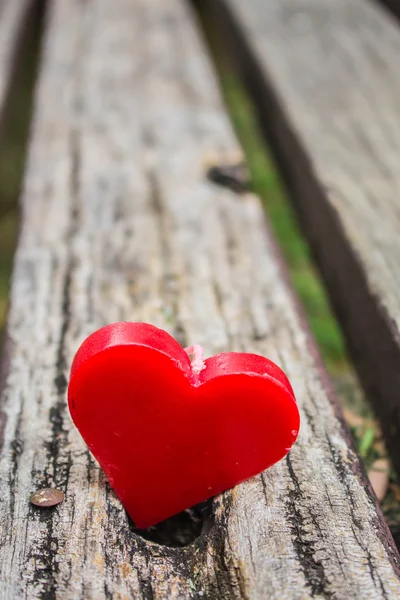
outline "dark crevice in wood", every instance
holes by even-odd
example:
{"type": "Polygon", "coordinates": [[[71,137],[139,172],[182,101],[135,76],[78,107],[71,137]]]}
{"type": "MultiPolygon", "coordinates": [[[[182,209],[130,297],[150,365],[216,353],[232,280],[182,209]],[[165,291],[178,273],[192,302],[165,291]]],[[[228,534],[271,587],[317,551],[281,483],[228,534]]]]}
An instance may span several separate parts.
{"type": "Polygon", "coordinates": [[[400,0],[374,0],[377,4],[385,9],[390,15],[395,17],[395,18],[400,20],[400,0]]]}
{"type": "Polygon", "coordinates": [[[201,534],[204,528],[204,523],[212,516],[212,499],[210,499],[178,514],[152,527],[145,529],[137,529],[131,519],[129,519],[129,526],[131,531],[146,540],[165,546],[173,548],[187,546],[195,541],[201,534]]]}
{"type": "MultiPolygon", "coordinates": [[[[108,502],[108,523],[119,524],[121,528],[117,539],[120,540],[121,547],[131,546],[131,563],[139,552],[151,573],[155,561],[168,561],[171,566],[171,572],[179,573],[184,580],[191,582],[192,598],[218,600],[231,597],[231,589],[239,587],[242,600],[248,600],[246,579],[239,566],[233,565],[227,556],[227,548],[231,548],[229,557],[234,555],[228,539],[227,527],[232,499],[230,491],[224,494],[200,504],[161,523],[145,530],[138,530],[125,512],[126,519],[121,520],[120,509],[108,502]],[[208,562],[211,548],[215,568],[210,570],[208,562]],[[193,525],[197,521],[197,528],[193,525]]],[[[152,599],[155,591],[150,577],[140,579],[141,598],[152,599]]],[[[109,560],[106,547],[105,561],[109,560]]],[[[109,485],[107,486],[108,491],[113,494],[109,485]]]]}
{"type": "MultiPolygon", "coordinates": [[[[62,320],[55,361],[55,368],[54,384],[56,395],[56,399],[48,414],[52,429],[51,439],[46,442],[47,458],[47,466],[40,475],[45,487],[56,487],[61,489],[66,493],[72,465],[72,457],[68,449],[68,430],[65,426],[65,420],[67,412],[67,405],[65,399],[68,383],[67,379],[69,367],[65,354],[66,339],[70,328],[71,320],[71,290],[74,262],[70,254],[65,270],[62,293],[62,320]]],[[[46,525],[47,530],[46,534],[36,548],[35,558],[40,559],[44,567],[38,573],[38,580],[41,584],[43,591],[40,596],[40,600],[49,600],[56,597],[55,581],[59,570],[59,564],[55,557],[63,544],[56,532],[57,528],[57,511],[40,509],[31,509],[32,516],[37,518],[46,525]]],[[[68,240],[71,244],[77,232],[80,215],[79,206],[79,184],[78,177],[80,165],[79,140],[78,135],[74,132],[70,139],[71,153],[70,188],[72,201],[71,210],[70,227],[68,233],[68,240]]],[[[93,466],[93,461],[88,454],[88,469],[93,466]]],[[[91,477],[89,469],[88,479],[91,477]]]]}
{"type": "Polygon", "coordinates": [[[10,472],[9,480],[10,494],[10,504],[9,508],[11,517],[14,518],[15,506],[15,483],[18,471],[19,465],[19,460],[21,455],[23,451],[24,444],[23,439],[21,436],[21,421],[23,409],[23,404],[21,404],[21,408],[18,415],[15,432],[15,436],[13,440],[10,445],[11,447],[11,451],[13,468],[10,472]]]}
{"type": "Polygon", "coordinates": [[[343,460],[343,458],[328,435],[326,435],[326,440],[331,454],[337,470],[339,474],[341,481],[346,488],[348,492],[348,501],[353,523],[356,529],[360,531],[362,530],[362,523],[359,517],[356,516],[356,507],[348,485],[347,476],[346,465],[343,460]]]}
{"type": "MultiPolygon", "coordinates": [[[[54,381],[57,393],[57,400],[50,410],[49,419],[52,425],[52,437],[47,447],[49,460],[52,464],[53,468],[52,480],[54,485],[66,491],[70,468],[71,468],[71,458],[68,452],[67,462],[60,462],[61,449],[68,445],[68,432],[64,426],[64,421],[66,410],[65,394],[67,389],[67,379],[68,365],[65,356],[65,341],[70,325],[70,295],[72,276],[72,265],[68,264],[66,272],[64,282],[62,305],[63,323],[62,321],[61,332],[57,350],[56,367],[56,375],[54,381]]],[[[51,483],[49,480],[45,487],[50,487],[51,483]]],[[[48,471],[46,475],[48,478],[48,471]]]]}
{"type": "MultiPolygon", "coordinates": [[[[290,456],[291,455],[287,455],[286,460],[294,487],[288,494],[286,505],[287,509],[287,519],[291,526],[294,538],[294,547],[303,571],[303,574],[313,597],[317,595],[326,598],[333,597],[329,591],[329,582],[325,574],[323,564],[314,558],[316,550],[317,540],[311,540],[306,544],[302,541],[307,535],[307,528],[309,528],[310,519],[310,515],[305,519],[301,509],[301,503],[302,493],[299,481],[294,470],[290,456]]],[[[311,519],[315,524],[316,519],[311,519]]]]}
{"type": "MultiPolygon", "coordinates": [[[[0,400],[3,396],[4,391],[5,393],[6,378],[9,371],[10,364],[10,360],[12,349],[12,345],[11,338],[6,335],[3,344],[2,351],[0,359],[0,400]]],[[[7,416],[2,407],[2,405],[0,402],[0,454],[4,443],[4,433],[7,421],[7,416]]]]}

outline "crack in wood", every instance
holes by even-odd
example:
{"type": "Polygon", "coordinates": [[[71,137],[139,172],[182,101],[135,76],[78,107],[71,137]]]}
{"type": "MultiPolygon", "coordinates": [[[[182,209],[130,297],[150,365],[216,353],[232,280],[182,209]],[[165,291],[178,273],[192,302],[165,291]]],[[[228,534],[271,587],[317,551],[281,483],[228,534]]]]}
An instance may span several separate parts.
{"type": "Polygon", "coordinates": [[[321,596],[329,599],[333,597],[330,587],[330,583],[326,576],[323,564],[315,560],[315,553],[314,540],[309,539],[310,535],[307,531],[308,527],[301,508],[301,501],[302,493],[299,481],[297,477],[289,454],[286,458],[286,463],[288,467],[293,487],[289,490],[286,503],[287,509],[286,514],[288,520],[291,524],[294,537],[294,546],[302,568],[304,576],[311,592],[312,596],[321,596]]]}

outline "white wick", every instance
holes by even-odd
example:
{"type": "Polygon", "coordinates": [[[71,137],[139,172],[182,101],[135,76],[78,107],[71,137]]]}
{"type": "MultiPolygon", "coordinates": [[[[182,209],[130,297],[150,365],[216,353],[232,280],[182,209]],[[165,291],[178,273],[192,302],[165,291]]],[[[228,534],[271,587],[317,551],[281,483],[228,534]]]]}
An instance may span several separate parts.
{"type": "Polygon", "coordinates": [[[199,375],[201,371],[205,368],[204,357],[204,350],[201,345],[196,344],[185,349],[185,351],[188,355],[191,362],[191,367],[192,371],[195,375],[199,375]]]}

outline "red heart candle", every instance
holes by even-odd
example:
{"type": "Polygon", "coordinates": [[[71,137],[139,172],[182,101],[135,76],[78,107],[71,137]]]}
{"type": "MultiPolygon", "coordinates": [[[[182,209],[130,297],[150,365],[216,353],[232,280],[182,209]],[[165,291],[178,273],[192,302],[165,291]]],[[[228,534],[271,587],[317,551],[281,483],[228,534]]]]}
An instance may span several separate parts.
{"type": "Polygon", "coordinates": [[[198,346],[186,351],[166,332],[146,323],[115,323],[97,331],[87,338],[79,349],[73,362],[68,392],[68,402],[73,421],[136,525],[140,528],[148,527],[227,489],[259,473],[284,457],[295,441],[299,430],[299,413],[291,385],[282,370],[270,360],[257,355],[241,353],[225,353],[203,360],[198,346]]]}

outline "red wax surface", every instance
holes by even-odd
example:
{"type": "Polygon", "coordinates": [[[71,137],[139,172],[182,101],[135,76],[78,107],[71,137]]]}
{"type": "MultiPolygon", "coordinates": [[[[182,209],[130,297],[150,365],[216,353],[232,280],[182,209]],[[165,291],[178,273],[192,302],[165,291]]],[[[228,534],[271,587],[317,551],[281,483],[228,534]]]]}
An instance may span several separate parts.
{"type": "Polygon", "coordinates": [[[227,489],[261,472],[285,456],[295,441],[299,430],[299,413],[291,385],[281,369],[266,358],[256,355],[240,353],[225,353],[206,359],[199,370],[198,362],[193,368],[187,353],[168,333],[146,323],[116,323],[100,329],[87,338],[78,351],[73,362],[68,393],[69,408],[74,422],[88,446],[106,474],[110,483],[138,528],[148,527],[227,489]]]}

